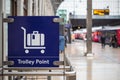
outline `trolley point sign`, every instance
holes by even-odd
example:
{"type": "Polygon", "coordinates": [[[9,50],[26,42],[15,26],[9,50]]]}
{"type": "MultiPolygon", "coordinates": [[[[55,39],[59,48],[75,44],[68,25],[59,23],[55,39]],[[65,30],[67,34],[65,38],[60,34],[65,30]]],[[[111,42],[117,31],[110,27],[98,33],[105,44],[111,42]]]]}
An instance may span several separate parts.
{"type": "Polygon", "coordinates": [[[59,61],[59,23],[57,23],[53,22],[53,18],[59,18],[55,16],[36,16],[18,16],[14,17],[10,16],[9,18],[14,18],[14,22],[8,24],[8,60],[10,61],[14,61],[14,65],[11,66],[14,67],[58,67],[53,64],[55,60],[56,61],[59,61]]]}

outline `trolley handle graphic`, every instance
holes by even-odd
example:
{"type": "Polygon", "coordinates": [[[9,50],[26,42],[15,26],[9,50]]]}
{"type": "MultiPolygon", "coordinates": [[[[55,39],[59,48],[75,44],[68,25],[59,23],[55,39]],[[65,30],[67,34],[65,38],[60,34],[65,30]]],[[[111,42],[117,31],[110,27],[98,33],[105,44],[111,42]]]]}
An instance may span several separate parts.
{"type": "Polygon", "coordinates": [[[33,32],[31,35],[30,33],[28,34],[26,33],[26,29],[23,27],[20,28],[24,31],[24,45],[25,53],[29,53],[29,49],[35,49],[33,50],[40,49],[40,51],[43,55],[45,52],[44,48],[45,49],[47,48],[43,46],[46,44],[45,43],[45,35],[43,33],[39,34],[39,31],[33,31],[33,32]]]}

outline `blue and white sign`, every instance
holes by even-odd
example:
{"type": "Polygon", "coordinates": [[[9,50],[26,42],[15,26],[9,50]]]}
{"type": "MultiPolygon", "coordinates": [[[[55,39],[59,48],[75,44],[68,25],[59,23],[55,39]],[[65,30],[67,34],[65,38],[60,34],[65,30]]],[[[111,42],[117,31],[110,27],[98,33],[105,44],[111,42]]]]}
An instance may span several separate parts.
{"type": "Polygon", "coordinates": [[[14,61],[15,64],[11,67],[58,67],[53,64],[55,60],[56,61],[59,61],[59,23],[52,22],[54,18],[59,18],[56,16],[22,16],[18,16],[14,17],[10,16],[9,18],[14,18],[14,22],[8,24],[8,60],[10,61],[14,61]]]}

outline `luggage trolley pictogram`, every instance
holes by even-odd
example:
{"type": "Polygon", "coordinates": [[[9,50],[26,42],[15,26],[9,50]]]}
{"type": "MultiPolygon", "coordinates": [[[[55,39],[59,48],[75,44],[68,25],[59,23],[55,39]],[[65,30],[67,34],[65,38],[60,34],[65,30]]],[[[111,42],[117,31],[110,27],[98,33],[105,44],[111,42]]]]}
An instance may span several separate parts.
{"type": "Polygon", "coordinates": [[[30,34],[29,32],[27,35],[26,31],[27,30],[23,27],[20,28],[24,31],[24,45],[25,53],[29,53],[29,49],[40,49],[40,51],[43,55],[45,52],[45,48],[47,48],[43,45],[45,45],[45,34],[41,33],[40,35],[39,31],[32,31],[34,32],[30,34]],[[26,44],[27,44],[27,45],[26,46],[26,44]]]}

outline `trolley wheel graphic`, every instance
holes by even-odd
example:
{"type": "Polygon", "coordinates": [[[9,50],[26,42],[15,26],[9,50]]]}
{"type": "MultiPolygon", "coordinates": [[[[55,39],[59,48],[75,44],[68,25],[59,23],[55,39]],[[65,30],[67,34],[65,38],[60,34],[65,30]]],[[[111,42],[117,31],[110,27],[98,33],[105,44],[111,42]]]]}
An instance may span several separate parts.
{"type": "Polygon", "coordinates": [[[39,51],[43,54],[45,53],[45,50],[43,50],[39,51]]]}
{"type": "MultiPolygon", "coordinates": [[[[26,49],[25,52],[27,55],[29,52],[29,50],[26,49]]],[[[43,54],[45,53],[45,50],[43,50],[39,51],[43,54]]]]}
{"type": "Polygon", "coordinates": [[[25,53],[28,54],[29,52],[29,50],[25,50],[25,53]]]}

